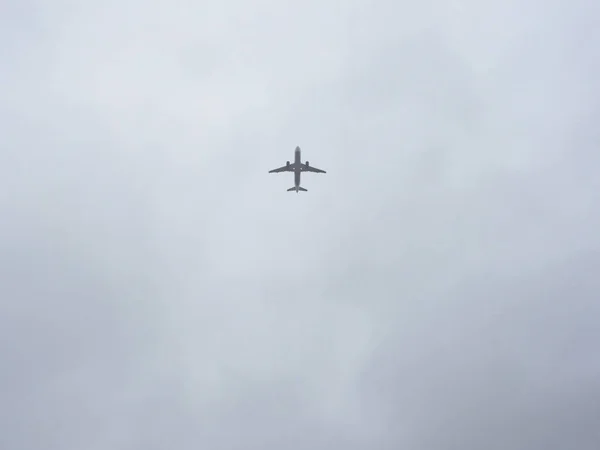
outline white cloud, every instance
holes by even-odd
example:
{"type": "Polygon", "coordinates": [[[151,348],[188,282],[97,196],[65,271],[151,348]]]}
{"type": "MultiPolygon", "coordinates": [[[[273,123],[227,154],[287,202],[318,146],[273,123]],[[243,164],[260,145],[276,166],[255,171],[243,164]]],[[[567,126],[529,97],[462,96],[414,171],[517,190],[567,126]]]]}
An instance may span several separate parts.
{"type": "Polygon", "coordinates": [[[598,16],[591,4],[432,2],[420,5],[389,2],[228,3],[168,2],[44,2],[3,5],[0,71],[0,172],[5,188],[0,195],[1,267],[0,298],[3,405],[0,410],[6,448],[317,448],[480,447],[542,448],[579,439],[581,449],[596,448],[599,440],[591,423],[598,366],[593,355],[598,288],[593,279],[597,248],[595,118],[598,107],[593,54],[599,41],[591,17],[598,16]],[[291,178],[266,172],[292,158],[296,144],[311,163],[328,171],[326,175],[305,174],[306,193],[290,195],[291,178]]]}

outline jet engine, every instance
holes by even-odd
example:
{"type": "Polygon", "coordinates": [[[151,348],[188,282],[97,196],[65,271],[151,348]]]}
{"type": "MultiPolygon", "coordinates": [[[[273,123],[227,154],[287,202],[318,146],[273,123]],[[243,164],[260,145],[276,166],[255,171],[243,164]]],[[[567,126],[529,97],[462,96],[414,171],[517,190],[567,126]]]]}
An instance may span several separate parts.
{"type": "Polygon", "coordinates": [[[306,166],[309,166],[309,162],[307,159],[306,164],[306,166]]]}
{"type": "Polygon", "coordinates": [[[286,166],[289,166],[290,165],[290,161],[286,161],[286,166]]]}

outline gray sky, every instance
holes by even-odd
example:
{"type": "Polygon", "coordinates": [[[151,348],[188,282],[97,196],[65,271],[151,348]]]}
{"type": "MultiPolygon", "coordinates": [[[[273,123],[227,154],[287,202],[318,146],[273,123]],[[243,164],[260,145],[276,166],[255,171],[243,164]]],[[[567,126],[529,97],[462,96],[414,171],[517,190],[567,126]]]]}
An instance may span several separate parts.
{"type": "Polygon", "coordinates": [[[600,289],[599,130],[599,8],[593,0],[419,2],[351,1],[257,2],[5,0],[0,7],[0,447],[7,450],[258,449],[597,450],[600,446],[600,289]],[[296,144],[303,148],[303,159],[329,173],[303,176],[304,194],[287,193],[294,177],[266,173],[292,158],[296,144]]]}

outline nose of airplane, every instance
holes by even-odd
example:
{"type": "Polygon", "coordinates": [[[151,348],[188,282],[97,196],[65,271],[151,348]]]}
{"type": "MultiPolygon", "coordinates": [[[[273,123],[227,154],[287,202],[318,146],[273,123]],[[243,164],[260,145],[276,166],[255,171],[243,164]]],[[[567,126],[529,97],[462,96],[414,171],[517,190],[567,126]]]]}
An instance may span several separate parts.
{"type": "Polygon", "coordinates": [[[298,145],[295,150],[296,152],[300,151],[300,147],[298,145]]]}

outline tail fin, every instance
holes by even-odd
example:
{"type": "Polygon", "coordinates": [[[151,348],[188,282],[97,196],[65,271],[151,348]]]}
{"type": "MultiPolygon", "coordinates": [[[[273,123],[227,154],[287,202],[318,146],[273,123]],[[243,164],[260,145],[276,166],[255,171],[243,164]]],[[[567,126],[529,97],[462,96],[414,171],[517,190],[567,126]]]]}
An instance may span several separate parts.
{"type": "MultiPolygon", "coordinates": [[[[302,187],[298,187],[297,192],[299,191],[303,191],[305,192],[308,190],[302,187]]],[[[296,191],[296,187],[291,187],[293,188],[290,188],[286,191],[296,191]]]]}

